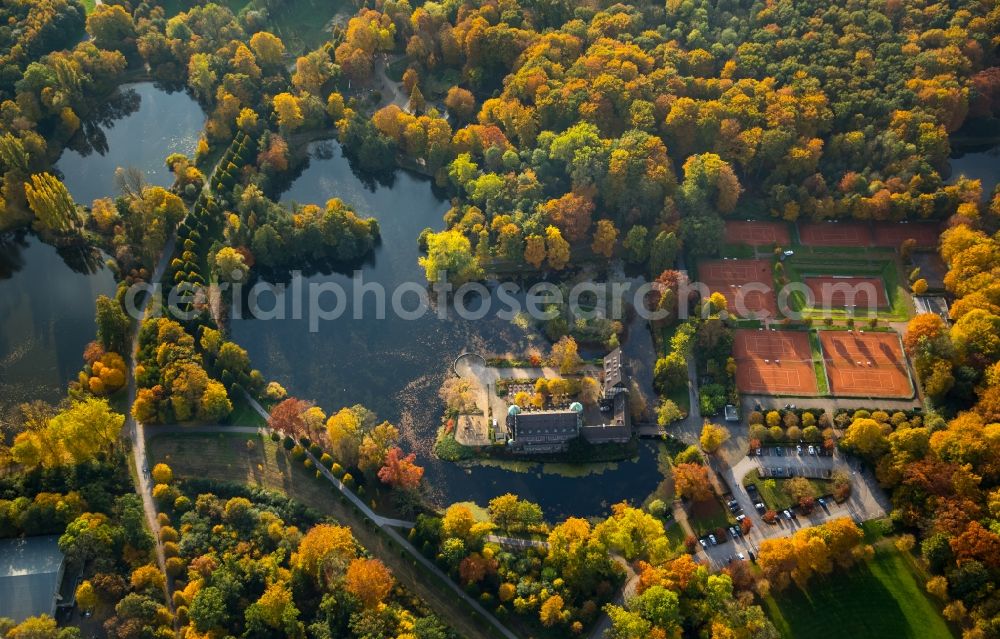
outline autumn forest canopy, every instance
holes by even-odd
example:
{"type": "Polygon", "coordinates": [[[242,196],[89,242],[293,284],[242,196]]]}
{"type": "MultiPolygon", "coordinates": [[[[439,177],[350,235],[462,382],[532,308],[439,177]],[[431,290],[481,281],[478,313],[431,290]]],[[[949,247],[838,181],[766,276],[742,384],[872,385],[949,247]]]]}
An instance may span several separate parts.
{"type": "MultiPolygon", "coordinates": [[[[546,637],[604,636],[613,639],[773,639],[792,636],[789,593],[821,594],[894,565],[893,586],[912,582],[927,619],[965,639],[1000,639],[1000,189],[952,172],[950,156],[1000,142],[1000,5],[994,0],[658,0],[380,0],[345,4],[302,0],[4,0],[0,13],[0,230],[89,255],[86,263],[109,268],[116,291],[95,299],[96,330],[58,405],[28,401],[0,419],[0,538],[55,535],[74,589],[66,616],[0,619],[2,639],[227,639],[448,639],[481,633],[546,637]],[[382,232],[411,211],[375,211],[370,218],[349,188],[325,201],[294,203],[283,198],[325,140],[334,140],[364,187],[390,189],[400,168],[420,176],[446,201],[441,222],[411,238],[406,266],[425,286],[510,278],[568,285],[627,273],[658,285],[642,303],[666,315],[652,323],[562,317],[516,327],[552,344],[488,360],[493,370],[523,368],[536,377],[485,385],[486,407],[469,377],[446,375],[437,441],[413,443],[412,425],[353,402],[340,408],[290,394],[232,335],[230,310],[243,299],[230,285],[358,269],[399,246],[382,246],[382,232]],[[729,315],[727,290],[681,300],[679,285],[710,258],[758,260],[768,283],[788,283],[797,250],[833,279],[847,260],[876,279],[894,303],[863,325],[901,350],[895,362],[913,393],[906,400],[835,396],[818,331],[853,335],[865,319],[845,312],[779,323],[799,333],[813,396],[737,414],[731,433],[718,413],[741,404],[736,332],[764,330],[756,319],[729,315]],[[497,422],[548,407],[570,411],[576,427],[603,402],[655,433],[656,481],[592,517],[547,517],[532,495],[499,494],[483,504],[437,504],[424,466],[490,456],[455,439],[463,421],[481,420],[504,464],[525,462],[507,452],[497,422]],[[206,118],[187,152],[161,149],[169,184],[152,184],[144,167],[118,167],[111,191],[94,201],[76,201],[57,165],[65,150],[107,152],[104,130],[136,106],[127,86],[138,81],[186,93],[206,118]],[[932,242],[817,248],[800,239],[801,224],[831,221],[830,227],[932,229],[932,242]],[[652,339],[639,345],[653,405],[636,382],[609,383],[604,355],[645,329],[652,339]],[[727,450],[759,457],[788,446],[788,475],[724,476],[727,450]],[[736,220],[794,234],[790,242],[733,243],[725,225],[736,220]],[[878,521],[855,521],[845,504],[863,481],[886,503],[878,521]],[[195,290],[169,317],[159,296],[140,296],[140,314],[126,313],[133,285],[153,283],[166,294],[195,290]],[[915,313],[912,301],[930,291],[947,302],[940,313],[915,313]],[[834,469],[822,477],[790,477],[800,460],[834,469]],[[510,413],[489,408],[512,386],[510,413]],[[701,316],[681,320],[686,304],[701,316]]],[[[601,472],[630,471],[638,439],[630,431],[613,456],[578,440],[567,451],[568,467],[600,462],[601,472]]],[[[418,370],[408,392],[442,372],[418,370]]]]}

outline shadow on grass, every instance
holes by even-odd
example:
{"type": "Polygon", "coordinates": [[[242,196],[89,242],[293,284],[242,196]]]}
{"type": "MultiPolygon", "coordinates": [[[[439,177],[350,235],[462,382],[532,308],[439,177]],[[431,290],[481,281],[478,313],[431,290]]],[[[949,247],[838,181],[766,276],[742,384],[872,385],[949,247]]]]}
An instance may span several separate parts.
{"type": "Polygon", "coordinates": [[[805,591],[794,586],[768,600],[767,607],[785,639],[842,639],[846,637],[853,639],[944,639],[951,636],[943,622],[922,593],[914,588],[912,577],[900,557],[880,553],[870,562],[858,565],[845,574],[836,574],[811,581],[805,591]]]}

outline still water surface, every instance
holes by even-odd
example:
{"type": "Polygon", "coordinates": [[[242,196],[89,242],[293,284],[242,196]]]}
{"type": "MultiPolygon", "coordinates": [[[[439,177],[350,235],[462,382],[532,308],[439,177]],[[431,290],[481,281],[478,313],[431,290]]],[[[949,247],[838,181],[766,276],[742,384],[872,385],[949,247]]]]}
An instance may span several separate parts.
{"type": "MultiPolygon", "coordinates": [[[[435,497],[441,504],[472,499],[483,505],[491,498],[509,491],[540,503],[550,517],[572,514],[596,516],[621,499],[643,499],[660,481],[654,446],[643,443],[638,461],[624,461],[600,474],[574,477],[482,467],[465,468],[433,458],[431,451],[443,408],[436,393],[455,358],[464,351],[521,353],[532,343],[546,345],[540,338],[492,315],[474,322],[456,318],[440,319],[432,312],[417,320],[403,320],[389,311],[384,319],[373,319],[374,296],[365,297],[363,319],[355,321],[350,298],[344,316],[334,321],[320,323],[318,332],[310,332],[307,320],[234,320],[231,325],[233,338],[247,349],[255,366],[269,379],[278,380],[294,396],[314,400],[329,413],[359,402],[400,427],[406,448],[417,452],[435,497]]],[[[424,274],[417,264],[417,236],[425,227],[441,230],[448,202],[434,193],[430,181],[398,171],[392,184],[369,188],[352,171],[336,144],[323,143],[313,148],[313,160],[282,197],[283,202],[322,204],[336,196],[353,206],[360,215],[378,218],[382,237],[373,259],[361,267],[364,282],[380,282],[390,293],[397,286],[410,281],[424,286],[424,274]]],[[[303,283],[335,282],[351,293],[351,277],[341,274],[308,276],[303,283]]]]}

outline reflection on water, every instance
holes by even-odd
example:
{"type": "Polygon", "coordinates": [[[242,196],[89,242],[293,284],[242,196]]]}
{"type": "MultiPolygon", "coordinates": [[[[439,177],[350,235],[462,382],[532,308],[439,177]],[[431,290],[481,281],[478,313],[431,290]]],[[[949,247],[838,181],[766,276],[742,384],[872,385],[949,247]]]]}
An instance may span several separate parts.
{"type": "Polygon", "coordinates": [[[984,200],[989,199],[992,195],[994,189],[1000,181],[1000,147],[994,147],[989,149],[963,153],[957,151],[949,161],[951,172],[949,182],[954,182],[960,175],[972,179],[980,179],[982,186],[982,196],[984,200]]]}
{"type": "MultiPolygon", "coordinates": [[[[359,402],[400,427],[405,447],[418,453],[419,461],[427,467],[427,481],[439,503],[474,500],[484,505],[491,497],[510,491],[539,502],[551,518],[567,514],[598,515],[612,503],[628,498],[641,499],[654,489],[659,479],[654,449],[644,444],[638,461],[624,462],[603,474],[574,478],[481,467],[466,469],[433,458],[431,451],[443,408],[436,393],[455,358],[463,351],[520,352],[540,339],[492,315],[475,322],[455,318],[439,319],[434,312],[410,322],[389,314],[383,319],[374,319],[374,297],[363,298],[364,320],[354,320],[349,298],[347,312],[338,320],[321,323],[319,332],[309,333],[307,319],[278,321],[238,320],[232,322],[232,337],[248,350],[255,366],[268,378],[281,382],[295,396],[314,400],[328,412],[359,402]]],[[[352,171],[336,146],[336,152],[317,157],[283,196],[283,202],[320,203],[337,196],[353,206],[360,215],[378,218],[383,239],[371,263],[363,267],[364,282],[379,282],[389,291],[403,282],[425,283],[418,265],[416,239],[423,227],[441,228],[448,203],[434,194],[429,182],[404,172],[398,173],[391,187],[377,186],[371,191],[352,171]]],[[[305,283],[334,282],[351,292],[350,277],[340,274],[310,276],[305,283]]]]}
{"type": "Polygon", "coordinates": [[[86,122],[56,165],[75,200],[81,204],[89,206],[95,198],[118,196],[114,184],[114,172],[117,167],[136,167],[142,170],[151,184],[169,186],[174,179],[165,165],[165,158],[174,152],[191,156],[196,148],[198,137],[205,123],[205,116],[199,105],[188,94],[179,91],[170,93],[152,83],[146,82],[123,87],[118,96],[108,102],[96,117],[86,122]]]}
{"type": "MultiPolygon", "coordinates": [[[[81,369],[83,347],[95,337],[94,310],[97,295],[114,295],[114,280],[100,253],[80,248],[55,249],[24,233],[0,234],[0,415],[19,402],[35,399],[57,402],[64,396],[66,384],[81,369]]],[[[173,181],[163,161],[172,152],[193,153],[205,119],[199,105],[183,92],[168,93],[149,82],[124,87],[116,97],[108,101],[94,118],[83,124],[80,132],[56,164],[76,201],[87,206],[95,199],[115,195],[114,170],[120,166],[134,166],[144,171],[151,183],[168,185],[173,181]]]]}
{"type": "Polygon", "coordinates": [[[66,385],[76,374],[82,365],[83,347],[95,337],[94,313],[97,295],[114,295],[114,282],[111,273],[97,260],[92,275],[70,267],[57,250],[32,236],[21,233],[0,235],[0,332],[0,413],[16,403],[37,399],[56,402],[64,395],[66,385]]]}

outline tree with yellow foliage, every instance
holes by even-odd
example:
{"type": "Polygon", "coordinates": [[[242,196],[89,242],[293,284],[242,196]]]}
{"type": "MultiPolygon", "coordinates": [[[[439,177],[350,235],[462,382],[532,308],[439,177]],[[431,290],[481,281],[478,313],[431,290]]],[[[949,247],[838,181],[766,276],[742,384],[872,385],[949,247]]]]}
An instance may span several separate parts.
{"type": "Polygon", "coordinates": [[[613,223],[609,220],[603,219],[597,222],[591,247],[594,252],[607,258],[611,258],[619,234],[613,223]]]}
{"type": "Polygon", "coordinates": [[[550,627],[562,622],[564,613],[563,609],[564,605],[564,600],[560,595],[556,594],[550,596],[542,605],[540,609],[539,616],[541,622],[545,627],[550,627]]]}
{"type": "Polygon", "coordinates": [[[718,451],[725,442],[729,440],[730,434],[728,430],[723,426],[718,425],[706,420],[703,425],[702,432],[700,438],[700,445],[705,452],[712,454],[718,451]]]}
{"type": "Polygon", "coordinates": [[[562,236],[558,228],[554,226],[550,226],[546,228],[546,253],[549,266],[556,270],[562,270],[568,263],[570,259],[570,245],[562,236]]]}
{"type": "Polygon", "coordinates": [[[320,524],[311,528],[302,539],[293,558],[293,564],[321,584],[333,583],[346,572],[348,565],[357,555],[356,543],[349,528],[325,524],[320,524]]]}
{"type": "Polygon", "coordinates": [[[546,257],[545,239],[542,236],[535,234],[525,237],[524,260],[536,268],[540,268],[546,257]]]}
{"type": "Polygon", "coordinates": [[[297,98],[289,93],[285,92],[274,95],[273,102],[273,106],[278,118],[278,123],[282,130],[286,132],[293,131],[303,124],[304,118],[297,98]]]}

